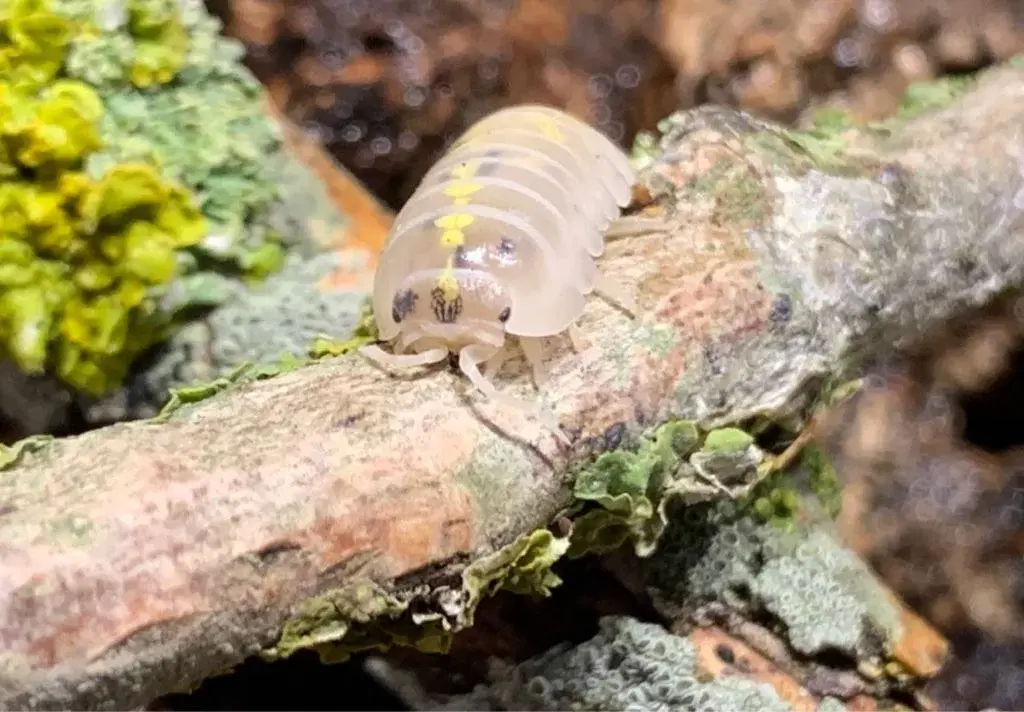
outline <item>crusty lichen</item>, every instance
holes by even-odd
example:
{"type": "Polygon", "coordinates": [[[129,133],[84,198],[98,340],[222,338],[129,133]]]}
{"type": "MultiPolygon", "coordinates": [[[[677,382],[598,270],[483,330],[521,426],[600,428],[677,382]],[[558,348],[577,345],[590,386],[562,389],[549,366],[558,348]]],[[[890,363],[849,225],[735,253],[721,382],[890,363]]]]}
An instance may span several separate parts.
{"type": "Polygon", "coordinates": [[[718,601],[751,615],[769,614],[795,649],[809,656],[833,649],[857,659],[883,658],[900,633],[899,615],[867,567],[852,553],[840,546],[824,522],[807,516],[798,528],[783,529],[750,516],[749,508],[740,502],[726,501],[692,506],[675,512],[679,519],[668,529],[650,563],[650,578],[660,605],[674,614],[695,609],[705,602],[718,601]]]}
{"type": "Polygon", "coordinates": [[[785,712],[790,709],[769,685],[731,676],[708,680],[698,669],[697,651],[690,641],[670,633],[660,626],[624,616],[609,616],[600,620],[600,631],[594,638],[573,647],[562,644],[511,669],[497,669],[492,684],[478,686],[473,692],[447,701],[443,710],[626,710],[630,712],[728,710],[756,712],[785,712]]]}

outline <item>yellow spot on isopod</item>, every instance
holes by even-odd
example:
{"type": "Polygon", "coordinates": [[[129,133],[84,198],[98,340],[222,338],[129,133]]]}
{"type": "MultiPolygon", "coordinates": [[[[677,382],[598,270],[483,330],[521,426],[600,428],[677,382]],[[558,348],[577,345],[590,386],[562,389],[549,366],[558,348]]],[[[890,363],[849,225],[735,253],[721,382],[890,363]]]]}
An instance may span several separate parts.
{"type": "Polygon", "coordinates": [[[444,190],[444,194],[455,199],[466,199],[483,188],[479,183],[466,180],[450,183],[444,190]]]}
{"type": "Polygon", "coordinates": [[[465,233],[461,230],[447,230],[442,233],[440,241],[444,247],[453,248],[457,247],[463,244],[465,240],[465,233]]]}
{"type": "Polygon", "coordinates": [[[459,285],[449,265],[437,280],[437,285],[441,290],[446,300],[450,301],[457,297],[459,293],[459,285]]]}
{"type": "Polygon", "coordinates": [[[465,240],[464,229],[474,222],[475,216],[465,213],[452,213],[437,218],[434,222],[435,226],[442,230],[440,238],[440,242],[443,247],[454,248],[463,244],[465,240]]]}
{"type": "Polygon", "coordinates": [[[474,222],[475,217],[467,213],[451,213],[439,217],[434,221],[434,225],[439,228],[447,230],[460,230],[465,228],[474,222]]]}

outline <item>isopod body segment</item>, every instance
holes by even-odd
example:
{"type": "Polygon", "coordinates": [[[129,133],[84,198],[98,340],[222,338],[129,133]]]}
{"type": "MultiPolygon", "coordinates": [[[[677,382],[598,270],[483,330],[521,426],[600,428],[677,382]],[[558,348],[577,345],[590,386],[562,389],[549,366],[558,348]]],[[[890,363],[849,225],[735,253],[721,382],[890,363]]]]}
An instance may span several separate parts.
{"type": "Polygon", "coordinates": [[[614,292],[614,285],[603,282],[595,260],[604,252],[606,231],[630,200],[635,174],[625,154],[611,140],[587,124],[557,109],[534,104],[501,109],[472,125],[429,170],[395,220],[380,259],[374,282],[373,307],[381,340],[390,342],[393,354],[372,346],[365,353],[380,364],[402,367],[435,363],[457,352],[461,369],[487,396],[501,397],[478,369],[479,364],[503,361],[508,347],[506,335],[516,336],[537,374],[543,355],[537,340],[564,332],[583,314],[586,296],[596,290],[614,292]]]}

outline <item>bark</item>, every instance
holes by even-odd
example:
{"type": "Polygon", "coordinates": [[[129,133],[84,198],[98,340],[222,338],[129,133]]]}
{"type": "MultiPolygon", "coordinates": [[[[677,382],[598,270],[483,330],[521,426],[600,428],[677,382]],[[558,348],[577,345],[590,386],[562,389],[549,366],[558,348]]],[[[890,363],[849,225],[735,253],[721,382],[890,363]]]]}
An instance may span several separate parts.
{"type": "MultiPolygon", "coordinates": [[[[391,376],[353,354],[229,388],[156,421],[123,424],[24,449],[0,477],[0,705],[19,708],[135,706],[196,683],[280,642],[283,627],[305,601],[326,590],[379,590],[435,612],[448,610],[436,592],[451,589],[468,565],[548,523],[571,502],[570,474],[575,465],[631,440],[641,429],[682,417],[715,427],[761,420],[803,422],[826,382],[851,376],[863,359],[912,344],[937,326],[1024,285],[1020,163],[1007,150],[1019,145],[1018,127],[1024,125],[1024,68],[995,70],[944,109],[873,132],[795,134],[726,109],[702,108],[674,117],[655,161],[642,175],[655,201],[643,210],[664,224],[611,243],[600,264],[604,273],[633,291],[644,315],[638,323],[594,297],[579,325],[590,347],[576,355],[560,340],[550,354],[551,382],[536,392],[520,359],[507,364],[498,387],[522,398],[544,398],[575,442],[569,449],[524,413],[478,399],[457,373],[444,367],[391,376]]],[[[456,622],[471,623],[471,603],[461,598],[456,622]]]]}

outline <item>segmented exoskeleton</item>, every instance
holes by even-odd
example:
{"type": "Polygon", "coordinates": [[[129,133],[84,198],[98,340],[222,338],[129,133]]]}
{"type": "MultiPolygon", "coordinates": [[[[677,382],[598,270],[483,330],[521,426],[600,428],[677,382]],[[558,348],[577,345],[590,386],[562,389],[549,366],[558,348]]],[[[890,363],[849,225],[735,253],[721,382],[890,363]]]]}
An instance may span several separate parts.
{"type": "Polygon", "coordinates": [[[556,109],[532,104],[499,110],[473,125],[430,169],[395,220],[375,274],[373,305],[381,340],[391,342],[393,354],[371,345],[362,351],[373,360],[385,366],[412,367],[435,363],[457,353],[460,370],[487,396],[521,406],[521,401],[502,395],[478,368],[486,363],[488,373],[495,372],[508,354],[507,334],[517,337],[539,385],[544,379],[542,339],[569,330],[584,311],[586,295],[598,291],[633,312],[631,300],[599,273],[595,259],[604,252],[606,231],[630,202],[635,175],[626,156],[612,141],[588,125],[556,109]]]}

